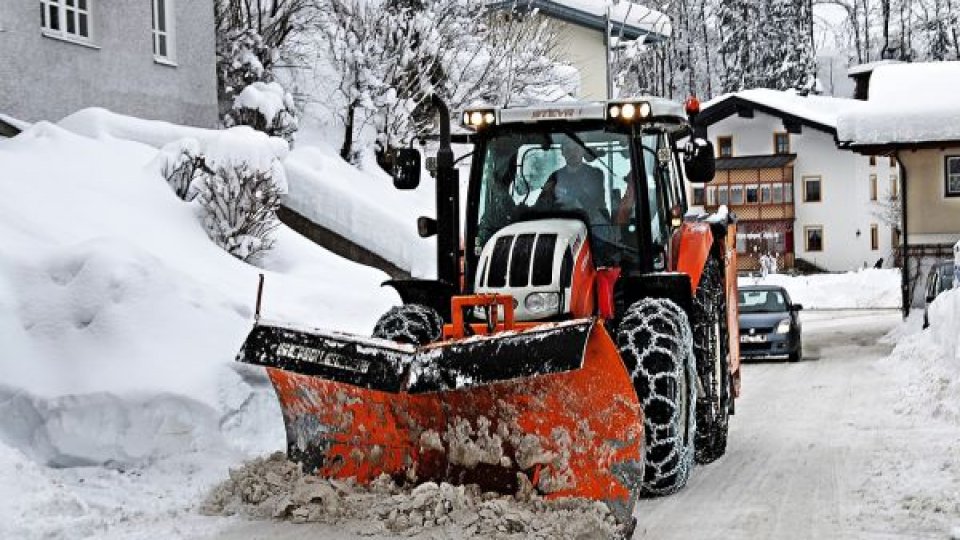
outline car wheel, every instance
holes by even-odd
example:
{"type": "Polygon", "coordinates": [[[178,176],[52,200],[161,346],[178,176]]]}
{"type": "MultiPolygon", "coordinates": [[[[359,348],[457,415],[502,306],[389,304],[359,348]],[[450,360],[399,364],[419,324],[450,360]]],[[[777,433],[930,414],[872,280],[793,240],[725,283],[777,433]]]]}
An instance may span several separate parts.
{"type": "Polygon", "coordinates": [[[799,342],[795,351],[788,356],[788,361],[792,363],[799,362],[802,358],[802,342],[799,342]]]}

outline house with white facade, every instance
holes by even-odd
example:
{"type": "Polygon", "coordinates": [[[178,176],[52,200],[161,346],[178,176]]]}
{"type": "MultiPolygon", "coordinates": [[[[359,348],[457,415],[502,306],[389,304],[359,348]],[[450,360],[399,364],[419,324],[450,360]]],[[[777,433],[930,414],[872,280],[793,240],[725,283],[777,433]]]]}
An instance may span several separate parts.
{"type": "Polygon", "coordinates": [[[897,253],[903,257],[903,308],[923,303],[922,288],[915,285],[924,282],[927,269],[935,260],[952,259],[952,247],[960,238],[960,102],[957,97],[960,86],[960,61],[879,65],[860,75],[865,79],[867,99],[862,106],[845,111],[838,117],[837,130],[840,147],[880,160],[889,159],[898,161],[902,168],[902,196],[899,201],[902,218],[902,242],[897,253]]]}
{"type": "Polygon", "coordinates": [[[513,9],[536,10],[556,25],[560,38],[558,60],[568,63],[577,69],[580,75],[579,93],[576,98],[586,100],[605,100],[608,95],[608,49],[618,42],[642,38],[651,42],[669,38],[672,31],[670,18],[664,14],[636,3],[624,0],[613,4],[605,0],[526,0],[519,2],[509,0],[488,3],[492,9],[513,9]]]}
{"type": "Polygon", "coordinates": [[[38,1],[2,0],[0,4],[0,113],[9,119],[0,118],[0,135],[15,132],[16,127],[10,118],[27,122],[54,121],[85,107],[104,107],[119,113],[187,125],[214,127],[218,121],[215,61],[215,29],[213,0],[150,0],[136,1],[86,0],[42,0],[38,1]]]}
{"type": "Polygon", "coordinates": [[[892,246],[898,242],[896,228],[885,215],[891,201],[899,197],[899,170],[895,161],[887,157],[867,156],[836,147],[837,115],[863,107],[863,102],[850,99],[803,95],[766,89],[754,89],[721,96],[705,104],[698,118],[705,125],[717,155],[717,171],[714,181],[691,191],[692,204],[711,212],[724,204],[739,217],[737,242],[740,270],[757,270],[762,255],[775,256],[781,268],[812,267],[830,271],[845,271],[879,264],[890,267],[893,263],[892,246]]]}

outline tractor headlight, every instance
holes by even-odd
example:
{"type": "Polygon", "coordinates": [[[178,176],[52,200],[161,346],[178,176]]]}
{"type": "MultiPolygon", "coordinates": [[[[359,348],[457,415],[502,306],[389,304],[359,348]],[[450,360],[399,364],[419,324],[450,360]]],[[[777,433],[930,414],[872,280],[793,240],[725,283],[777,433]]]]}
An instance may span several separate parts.
{"type": "Polygon", "coordinates": [[[554,292],[547,293],[545,292],[535,292],[527,295],[524,301],[524,305],[527,310],[532,313],[544,313],[552,311],[557,311],[559,307],[559,294],[554,292]]]}
{"type": "Polygon", "coordinates": [[[780,334],[786,334],[790,332],[791,326],[791,318],[787,318],[780,321],[775,329],[775,333],[780,334]]]}
{"type": "Polygon", "coordinates": [[[648,102],[643,102],[639,104],[638,109],[639,115],[641,118],[645,118],[649,117],[652,111],[651,106],[648,102]]]}
{"type": "Polygon", "coordinates": [[[632,120],[636,112],[636,108],[633,103],[628,103],[623,105],[621,109],[621,113],[622,117],[626,120],[632,120]]]}
{"type": "Polygon", "coordinates": [[[462,122],[464,126],[476,129],[484,128],[496,124],[497,118],[494,110],[468,110],[463,112],[462,117],[462,122]]]}

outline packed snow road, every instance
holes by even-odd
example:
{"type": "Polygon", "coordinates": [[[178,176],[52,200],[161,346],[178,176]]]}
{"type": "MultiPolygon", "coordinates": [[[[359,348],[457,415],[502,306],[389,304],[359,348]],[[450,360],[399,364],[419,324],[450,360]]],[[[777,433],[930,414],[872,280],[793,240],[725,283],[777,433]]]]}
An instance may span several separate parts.
{"type": "Polygon", "coordinates": [[[743,367],[743,394],[732,419],[728,453],[714,464],[696,468],[685,490],[671,497],[640,501],[637,513],[639,523],[636,538],[945,538],[950,531],[930,515],[956,513],[957,463],[956,435],[949,435],[949,427],[896,414],[894,394],[898,383],[894,372],[876,362],[889,354],[894,345],[880,339],[901,321],[895,311],[804,312],[803,317],[804,360],[798,363],[749,363],[743,367]]]}

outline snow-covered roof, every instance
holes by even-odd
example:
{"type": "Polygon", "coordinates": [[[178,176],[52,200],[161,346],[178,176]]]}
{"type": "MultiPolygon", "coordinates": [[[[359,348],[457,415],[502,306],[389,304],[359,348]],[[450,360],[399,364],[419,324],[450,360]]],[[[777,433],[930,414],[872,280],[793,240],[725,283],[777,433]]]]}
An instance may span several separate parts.
{"type": "Polygon", "coordinates": [[[643,36],[658,38],[668,37],[673,33],[670,17],[661,12],[630,1],[594,0],[529,0],[524,2],[508,1],[495,1],[487,3],[493,8],[519,7],[537,9],[546,15],[601,31],[606,30],[606,18],[608,6],[614,35],[619,35],[622,31],[624,38],[633,39],[643,36]]]}
{"type": "Polygon", "coordinates": [[[899,60],[885,59],[877,61],[865,63],[850,67],[847,71],[847,76],[856,76],[872,72],[874,70],[878,67],[884,65],[898,64],[903,62],[899,60]]]}
{"type": "Polygon", "coordinates": [[[838,118],[843,113],[863,108],[864,102],[852,99],[813,95],[804,96],[792,91],[782,91],[759,88],[721,95],[705,103],[702,108],[701,120],[710,125],[734,113],[737,104],[746,104],[773,115],[792,117],[814,127],[825,131],[832,132],[836,131],[838,118]]]}
{"type": "Polygon", "coordinates": [[[869,98],[862,107],[847,111],[840,115],[837,122],[838,140],[843,144],[853,146],[911,144],[934,142],[960,142],[960,102],[956,97],[960,83],[960,61],[888,64],[876,67],[871,76],[869,98]]]}

